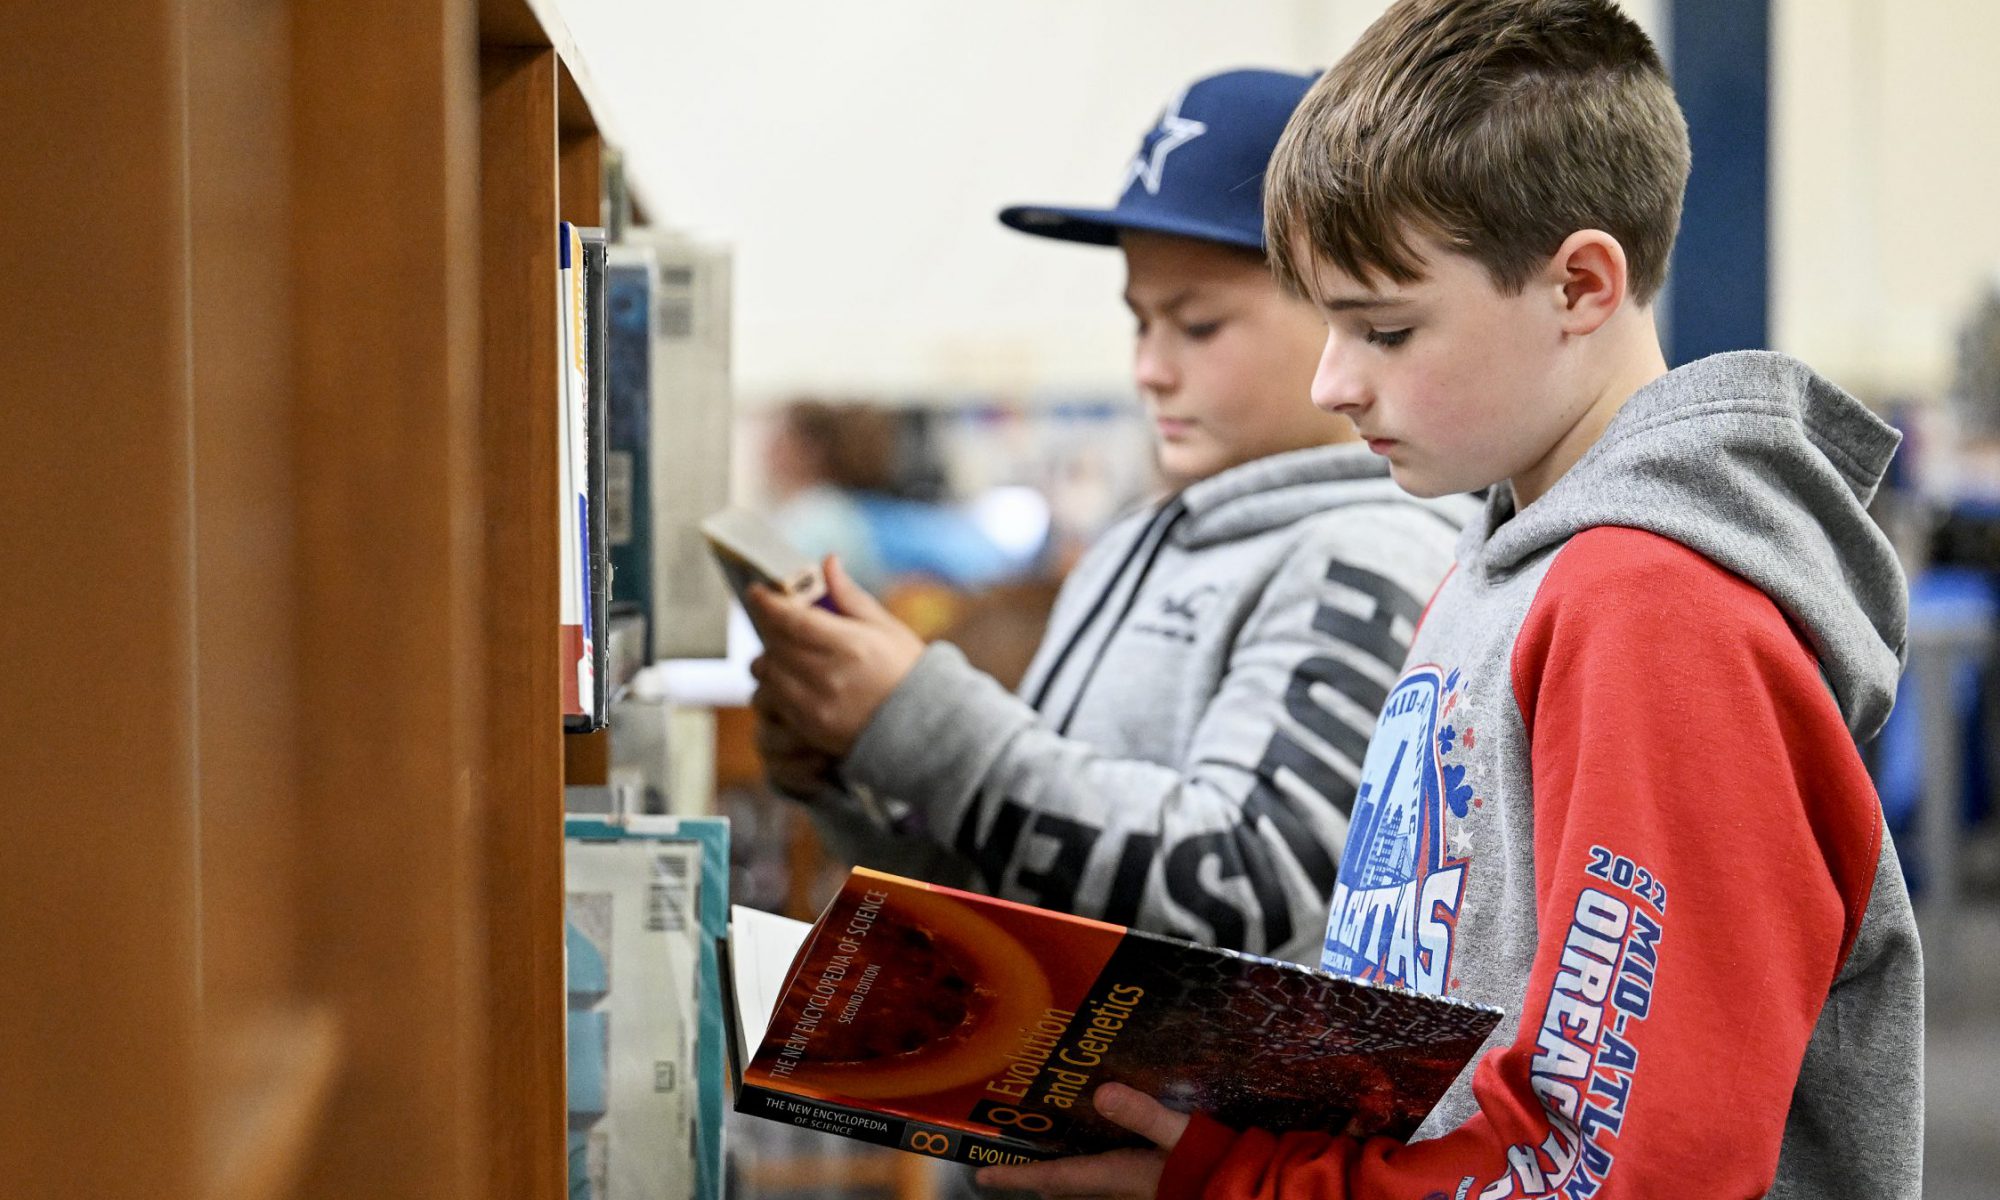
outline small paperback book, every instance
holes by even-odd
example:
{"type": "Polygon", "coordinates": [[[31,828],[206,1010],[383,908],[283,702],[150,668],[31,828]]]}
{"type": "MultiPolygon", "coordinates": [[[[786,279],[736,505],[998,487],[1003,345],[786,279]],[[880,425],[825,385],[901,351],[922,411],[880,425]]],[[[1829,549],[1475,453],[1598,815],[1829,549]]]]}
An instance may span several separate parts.
{"type": "Polygon", "coordinates": [[[812,926],[737,910],[730,949],[740,1070],[737,1111],[976,1165],[1102,1152],[1143,1142],[1097,1115],[1090,1097],[1106,1081],[1130,1085],[1181,1111],[1204,1111],[1228,1125],[1274,1130],[1342,1130],[1407,1138],[1479,1049],[1503,1015],[1497,1009],[1370,983],[858,868],[812,926]]]}
{"type": "Polygon", "coordinates": [[[823,601],[827,591],[819,565],[792,544],[771,521],[747,509],[731,508],[716,513],[703,520],[700,528],[731,589],[740,600],[751,585],[762,582],[785,596],[811,604],[823,601]]]}

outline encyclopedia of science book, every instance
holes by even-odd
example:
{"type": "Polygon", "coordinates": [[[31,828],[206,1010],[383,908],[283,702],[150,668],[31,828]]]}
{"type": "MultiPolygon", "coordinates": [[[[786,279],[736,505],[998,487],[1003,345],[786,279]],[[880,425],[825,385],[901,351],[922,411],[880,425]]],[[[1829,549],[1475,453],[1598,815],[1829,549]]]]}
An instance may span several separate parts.
{"type": "MultiPolygon", "coordinates": [[[[1096,1114],[1090,1097],[1103,1082],[1126,1083],[1181,1111],[1202,1111],[1239,1128],[1338,1130],[1407,1138],[1479,1049],[1502,1015],[1497,1009],[1362,981],[857,868],[813,926],[793,925],[803,937],[781,981],[747,979],[745,963],[787,961],[738,934],[733,947],[740,1072],[737,1111],[948,1159],[987,1165],[1095,1152],[1144,1143],[1096,1114]]],[[[772,917],[747,931],[771,942],[772,917]]]]}

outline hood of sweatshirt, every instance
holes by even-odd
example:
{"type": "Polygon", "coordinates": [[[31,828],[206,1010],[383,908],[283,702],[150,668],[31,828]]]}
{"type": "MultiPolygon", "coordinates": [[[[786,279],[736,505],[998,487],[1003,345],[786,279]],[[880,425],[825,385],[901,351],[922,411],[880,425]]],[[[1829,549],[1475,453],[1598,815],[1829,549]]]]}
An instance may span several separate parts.
{"type": "MultiPolygon", "coordinates": [[[[1289,526],[1304,518],[1351,505],[1388,501],[1413,502],[1390,478],[1388,463],[1359,443],[1344,443],[1279,453],[1241,465],[1186,487],[1178,496],[1182,514],[1171,536],[1175,543],[1191,551],[1289,526]]],[[[1455,524],[1464,524],[1475,512],[1463,496],[1421,503],[1448,516],[1455,524]]]]}
{"type": "Polygon", "coordinates": [[[1905,648],[1908,594],[1894,550],[1866,511],[1901,436],[1856,400],[1793,358],[1765,351],[1719,354],[1679,368],[1632,395],[1593,447],[1542,497],[1517,514],[1509,488],[1495,488],[1484,519],[1469,523],[1460,545],[1460,567],[1498,580],[1590,526],[1640,528],[1677,541],[1755,585],[1775,602],[1813,648],[1850,731],[1864,739],[1877,732],[1892,706],[1905,648]]]}

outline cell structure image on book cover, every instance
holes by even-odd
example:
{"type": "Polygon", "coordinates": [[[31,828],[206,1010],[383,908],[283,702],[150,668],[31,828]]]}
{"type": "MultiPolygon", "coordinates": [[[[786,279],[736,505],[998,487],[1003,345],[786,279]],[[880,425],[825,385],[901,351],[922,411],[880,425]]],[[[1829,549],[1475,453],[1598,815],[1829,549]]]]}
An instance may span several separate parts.
{"type": "Polygon", "coordinates": [[[1096,1114],[1090,1096],[1105,1081],[1130,1085],[1181,1111],[1203,1111],[1236,1128],[1342,1130],[1407,1138],[1479,1049],[1502,1015],[1497,1009],[1415,993],[857,868],[808,934],[762,1042],[744,1072],[736,1106],[742,1111],[961,1161],[1003,1162],[1100,1151],[1144,1143],[1096,1114]]]}

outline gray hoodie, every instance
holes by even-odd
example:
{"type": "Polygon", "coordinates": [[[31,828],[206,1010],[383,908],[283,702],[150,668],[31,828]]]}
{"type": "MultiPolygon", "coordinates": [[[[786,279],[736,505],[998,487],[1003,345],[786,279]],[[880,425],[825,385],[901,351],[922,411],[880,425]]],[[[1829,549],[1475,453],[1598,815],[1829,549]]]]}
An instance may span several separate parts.
{"type": "Polygon", "coordinates": [[[1019,696],[1011,694],[946,644],[932,645],[862,734],[842,769],[853,794],[823,797],[813,809],[834,850],[856,861],[1048,907],[1227,946],[1312,962],[1366,742],[1426,599],[1446,570],[1460,526],[1478,510],[1468,499],[1416,502],[1389,482],[1384,464],[1358,445],[1277,454],[1224,472],[1114,526],[1088,553],[1065,585],[1019,696]]]}
{"type": "MultiPolygon", "coordinates": [[[[1720,355],[1674,371],[1632,396],[1597,443],[1542,498],[1517,514],[1504,487],[1460,543],[1457,566],[1433,602],[1368,753],[1323,952],[1326,969],[1504,1006],[1511,1014],[1409,1146],[1353,1153],[1337,1195],[1825,1197],[1916,1197],[1921,1170],[1921,963],[1908,897],[1854,740],[1877,731],[1892,702],[1904,643],[1906,594],[1895,556],[1866,511],[1898,436],[1839,389],[1783,355],[1720,355]]],[[[1269,1166],[1268,1146],[1245,1136],[1222,1169],[1240,1179],[1269,1166]]],[[[1308,1187],[1309,1166],[1293,1165],[1285,1188],[1308,1187]]]]}

